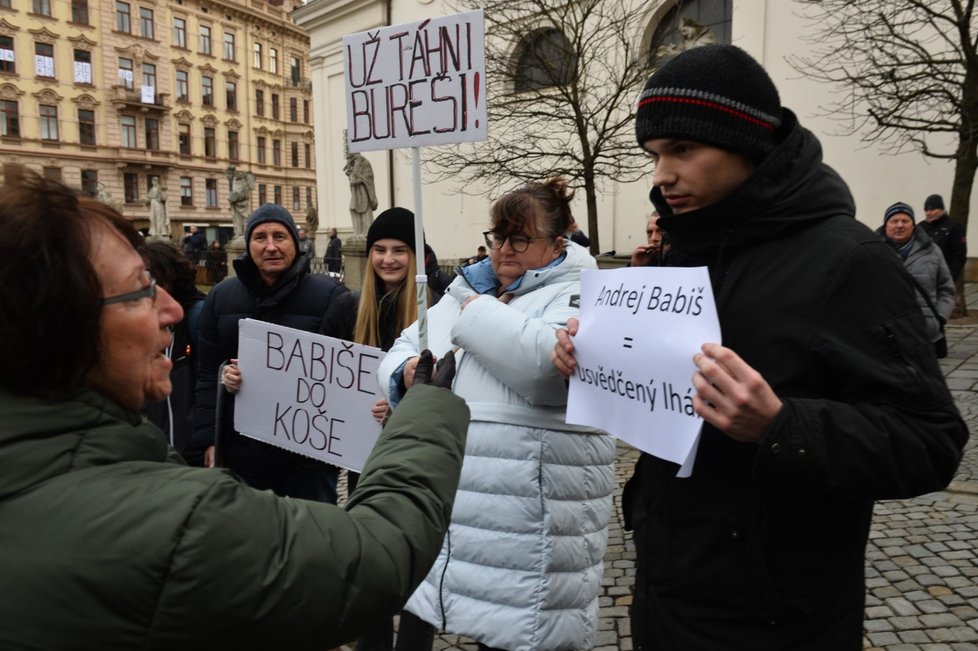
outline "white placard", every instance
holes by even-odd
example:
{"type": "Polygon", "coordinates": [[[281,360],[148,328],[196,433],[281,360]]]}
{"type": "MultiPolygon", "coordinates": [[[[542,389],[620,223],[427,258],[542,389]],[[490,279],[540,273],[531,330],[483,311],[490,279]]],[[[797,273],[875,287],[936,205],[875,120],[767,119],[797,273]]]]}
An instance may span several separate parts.
{"type": "Polygon", "coordinates": [[[704,342],[721,342],[721,331],[707,268],[665,268],[643,267],[582,272],[580,329],[574,340],[577,368],[569,383],[567,422],[598,427],[648,453],[682,465],[681,476],[691,473],[702,420],[692,409],[694,365],[692,359],[704,342]]]}
{"type": "Polygon", "coordinates": [[[141,87],[141,102],[147,104],[155,104],[155,87],[151,86],[143,85],[141,87]]]}
{"type": "Polygon", "coordinates": [[[485,52],[484,17],[482,9],[343,36],[343,45],[347,116],[347,135],[349,152],[358,152],[486,140],[488,132],[485,90],[485,52]]]}
{"type": "Polygon", "coordinates": [[[279,447],[356,471],[361,470],[380,433],[381,427],[371,414],[371,409],[380,396],[376,372],[384,353],[375,348],[251,319],[244,319],[239,322],[238,362],[242,377],[242,386],[235,399],[234,428],[242,434],[279,447]]]}

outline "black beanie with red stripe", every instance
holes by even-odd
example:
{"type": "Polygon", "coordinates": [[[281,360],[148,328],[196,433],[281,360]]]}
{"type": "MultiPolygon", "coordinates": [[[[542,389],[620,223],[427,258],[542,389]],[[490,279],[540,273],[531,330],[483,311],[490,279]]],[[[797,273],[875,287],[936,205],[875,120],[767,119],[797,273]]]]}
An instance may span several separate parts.
{"type": "Polygon", "coordinates": [[[636,119],[636,135],[640,147],[649,139],[687,139],[744,154],[756,161],[762,160],[773,151],[777,144],[776,133],[781,123],[782,112],[779,94],[772,80],[756,60],[737,46],[717,44],[696,47],[681,53],[667,62],[649,78],[638,100],[636,119]]]}

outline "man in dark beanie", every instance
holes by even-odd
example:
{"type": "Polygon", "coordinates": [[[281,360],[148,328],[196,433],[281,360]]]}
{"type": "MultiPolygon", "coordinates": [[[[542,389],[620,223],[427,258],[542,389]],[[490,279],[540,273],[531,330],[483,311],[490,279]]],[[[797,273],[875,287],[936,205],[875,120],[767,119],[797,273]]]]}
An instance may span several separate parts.
{"type": "MultiPolygon", "coordinates": [[[[679,466],[643,453],[622,497],[626,526],[634,531],[637,561],[631,624],[635,649],[857,650],[862,648],[865,549],[875,500],[908,497],[944,488],[954,475],[968,434],[943,380],[907,273],[886,243],[854,218],[854,202],[844,181],[822,162],[819,142],[781,102],[775,86],[762,67],[741,48],[712,44],[681,53],[651,76],[637,103],[637,143],[654,159],[652,202],[671,241],[669,266],[708,266],[725,342],[704,342],[695,359],[693,408],[704,422],[692,477],[676,478],[679,466]]],[[[559,334],[553,362],[568,376],[575,370],[571,325],[559,334]]]]}
{"type": "Polygon", "coordinates": [[[966,232],[963,226],[954,220],[947,214],[942,196],[937,194],[932,194],[925,199],[924,208],[926,220],[919,225],[940,248],[943,254],[954,281],[958,280],[966,262],[967,254],[966,232]]]}
{"type": "Polygon", "coordinates": [[[206,449],[205,464],[229,467],[252,487],[271,490],[280,495],[335,503],[338,468],[238,434],[233,428],[234,392],[241,384],[241,376],[236,364],[238,347],[238,321],[250,318],[312,332],[320,332],[324,315],[333,299],[349,290],[333,278],[309,273],[310,256],[298,255],[299,235],[292,214],[277,204],[265,204],[254,211],[247,222],[245,232],[247,250],[233,262],[236,276],[227,278],[209,292],[201,313],[198,349],[199,367],[196,395],[194,446],[206,449]],[[221,381],[228,390],[217,391],[219,368],[228,361],[221,371],[221,381]],[[220,432],[215,451],[215,427],[220,432]]]}

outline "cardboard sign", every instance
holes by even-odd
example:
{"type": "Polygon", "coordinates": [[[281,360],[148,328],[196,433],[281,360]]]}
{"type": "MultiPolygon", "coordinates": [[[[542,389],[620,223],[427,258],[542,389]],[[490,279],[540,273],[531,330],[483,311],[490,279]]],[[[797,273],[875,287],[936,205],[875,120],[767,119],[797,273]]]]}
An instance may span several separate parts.
{"type": "Polygon", "coordinates": [[[361,470],[381,431],[381,425],[372,417],[371,408],[381,396],[376,373],[384,353],[375,348],[251,319],[239,321],[239,364],[243,383],[235,401],[234,428],[242,434],[275,446],[356,471],[361,470]]]}
{"type": "Polygon", "coordinates": [[[357,152],[487,140],[487,111],[485,93],[485,44],[483,11],[478,10],[344,36],[343,43],[347,114],[348,151],[357,152]]]}
{"type": "Polygon", "coordinates": [[[567,422],[598,427],[650,454],[682,465],[681,477],[691,472],[703,419],[693,411],[692,398],[695,392],[691,381],[696,369],[692,359],[704,342],[721,342],[719,322],[707,268],[662,268],[644,267],[582,272],[580,329],[574,340],[578,369],[569,382],[567,422]]]}

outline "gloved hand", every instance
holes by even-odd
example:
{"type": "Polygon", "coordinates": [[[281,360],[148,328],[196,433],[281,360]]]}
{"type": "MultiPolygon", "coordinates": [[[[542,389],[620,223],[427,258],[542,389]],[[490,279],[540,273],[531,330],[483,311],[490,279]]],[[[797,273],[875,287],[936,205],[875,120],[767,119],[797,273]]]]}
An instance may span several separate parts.
{"type": "Polygon", "coordinates": [[[448,389],[450,391],[456,370],[456,362],[453,350],[449,351],[434,365],[431,350],[426,349],[421,354],[414,375],[414,384],[422,383],[448,389]]]}

